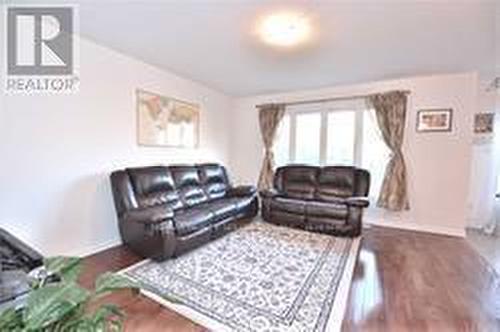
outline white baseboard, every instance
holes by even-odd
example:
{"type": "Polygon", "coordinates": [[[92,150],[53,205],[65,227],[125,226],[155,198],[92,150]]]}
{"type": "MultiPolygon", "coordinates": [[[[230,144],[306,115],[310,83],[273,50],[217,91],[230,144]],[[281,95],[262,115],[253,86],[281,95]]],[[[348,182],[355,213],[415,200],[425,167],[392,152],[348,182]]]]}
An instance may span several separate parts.
{"type": "MultiPolygon", "coordinates": [[[[367,225],[371,225],[392,228],[420,232],[459,237],[464,238],[466,235],[465,229],[432,225],[418,224],[402,220],[397,222],[392,221],[381,221],[382,218],[371,218],[367,217],[364,221],[367,225]]],[[[66,255],[81,257],[85,257],[121,244],[121,240],[118,238],[94,245],[92,245],[77,249],[68,253],[66,255]]]]}
{"type": "Polygon", "coordinates": [[[80,248],[70,252],[66,254],[70,256],[83,257],[89,256],[96,253],[110,248],[116,246],[120,245],[121,243],[120,239],[115,239],[111,240],[94,245],[92,245],[80,248]]]}
{"type": "Polygon", "coordinates": [[[453,227],[439,226],[434,225],[418,224],[410,222],[401,221],[396,223],[392,222],[376,220],[365,220],[366,224],[377,226],[400,229],[405,230],[428,233],[451,236],[465,238],[466,234],[465,229],[453,227]]]}

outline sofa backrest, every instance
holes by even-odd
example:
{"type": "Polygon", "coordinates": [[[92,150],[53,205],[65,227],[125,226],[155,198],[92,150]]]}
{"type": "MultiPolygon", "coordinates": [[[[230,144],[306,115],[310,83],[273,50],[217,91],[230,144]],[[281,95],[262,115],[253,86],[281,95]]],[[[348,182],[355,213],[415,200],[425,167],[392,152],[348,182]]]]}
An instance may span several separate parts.
{"type": "Polygon", "coordinates": [[[217,164],[202,164],[197,166],[200,178],[201,184],[205,192],[210,200],[220,198],[225,196],[228,189],[230,185],[226,170],[224,166],[217,164]]]}
{"type": "Polygon", "coordinates": [[[354,196],[367,196],[369,191],[370,179],[369,173],[365,170],[353,167],[345,166],[329,166],[321,167],[302,165],[289,165],[278,168],[275,173],[274,180],[275,189],[282,195],[292,198],[310,200],[333,201],[343,198],[354,196]]]}
{"type": "Polygon", "coordinates": [[[370,173],[367,170],[358,168],[356,170],[356,180],[357,178],[356,185],[354,195],[355,196],[367,197],[369,194],[371,179],[370,173]]]}
{"type": "Polygon", "coordinates": [[[127,210],[138,207],[148,207],[165,204],[176,210],[184,207],[188,207],[225,196],[230,185],[225,168],[218,164],[201,164],[196,165],[155,166],[130,168],[113,172],[111,176],[112,188],[118,215],[120,215],[127,210]]]}
{"type": "Polygon", "coordinates": [[[177,190],[173,175],[168,167],[162,166],[150,166],[152,167],[129,168],[127,170],[135,194],[135,198],[138,203],[139,207],[149,207],[164,204],[169,205],[172,209],[176,210],[183,207],[183,203],[177,190]]]}
{"type": "Polygon", "coordinates": [[[180,196],[183,203],[188,207],[202,203],[208,201],[208,196],[204,191],[201,182],[197,167],[190,165],[183,165],[181,166],[170,166],[169,168],[172,173],[177,190],[180,196]]]}

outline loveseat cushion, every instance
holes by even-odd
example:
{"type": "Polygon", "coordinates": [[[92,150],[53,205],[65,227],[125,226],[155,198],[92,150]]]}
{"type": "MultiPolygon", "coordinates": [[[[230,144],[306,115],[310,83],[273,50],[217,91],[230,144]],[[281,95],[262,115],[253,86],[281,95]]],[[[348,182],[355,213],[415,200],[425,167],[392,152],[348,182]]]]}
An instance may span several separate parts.
{"type": "Polygon", "coordinates": [[[318,176],[318,184],[316,192],[316,199],[327,201],[336,201],[337,198],[346,198],[354,195],[356,175],[356,169],[353,167],[332,166],[330,167],[323,167],[318,176]]]}
{"type": "Polygon", "coordinates": [[[301,200],[288,198],[276,197],[271,202],[271,209],[295,214],[305,214],[305,201],[301,200]]]}
{"type": "Polygon", "coordinates": [[[277,190],[285,196],[290,198],[301,199],[314,199],[314,194],[316,190],[317,180],[317,176],[319,171],[319,167],[299,165],[295,165],[293,166],[287,166],[279,168],[276,172],[275,185],[277,190]]]}
{"type": "Polygon", "coordinates": [[[203,206],[197,206],[177,211],[174,216],[174,222],[177,234],[181,236],[187,235],[192,233],[196,231],[209,226],[214,221],[215,217],[214,213],[209,210],[203,206]]]}
{"type": "Polygon", "coordinates": [[[329,202],[308,201],[305,206],[306,214],[307,216],[322,217],[336,219],[343,219],[347,218],[348,212],[347,205],[329,202]]]}

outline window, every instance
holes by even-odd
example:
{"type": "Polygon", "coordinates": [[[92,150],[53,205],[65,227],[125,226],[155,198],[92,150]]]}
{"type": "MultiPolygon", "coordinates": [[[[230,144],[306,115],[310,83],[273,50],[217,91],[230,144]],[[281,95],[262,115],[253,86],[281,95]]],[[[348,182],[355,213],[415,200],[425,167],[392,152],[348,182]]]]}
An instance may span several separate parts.
{"type": "Polygon", "coordinates": [[[333,111],[328,113],[327,141],[326,164],[343,165],[355,165],[355,131],[356,127],[355,122],[355,111],[333,111]]]}
{"type": "Polygon", "coordinates": [[[370,197],[377,197],[385,174],[385,170],[390,153],[381,136],[375,116],[374,111],[366,108],[364,101],[355,103],[330,103],[326,105],[306,106],[299,106],[289,107],[278,131],[274,147],[276,165],[280,166],[289,163],[297,163],[327,165],[353,165],[367,169],[371,175],[370,197]]]}
{"type": "Polygon", "coordinates": [[[321,117],[321,113],[317,112],[312,112],[310,113],[297,114],[295,118],[296,123],[295,140],[295,157],[294,159],[296,163],[312,164],[316,164],[320,163],[320,139],[321,117]]]}
{"type": "Polygon", "coordinates": [[[278,129],[277,134],[274,145],[274,149],[275,165],[282,165],[287,164],[289,160],[290,142],[290,115],[285,115],[282,120],[278,129]]]}

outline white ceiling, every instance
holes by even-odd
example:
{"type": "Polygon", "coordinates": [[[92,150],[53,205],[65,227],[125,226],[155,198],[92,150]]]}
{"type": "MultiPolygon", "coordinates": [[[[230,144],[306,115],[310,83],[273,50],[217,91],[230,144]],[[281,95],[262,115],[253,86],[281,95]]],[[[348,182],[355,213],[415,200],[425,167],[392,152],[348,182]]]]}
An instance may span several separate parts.
{"type": "Polygon", "coordinates": [[[79,18],[82,35],[149,63],[202,83],[230,95],[239,96],[319,87],[417,75],[475,70],[486,71],[494,66],[495,28],[494,2],[435,1],[431,3],[404,1],[356,1],[346,2],[322,1],[193,1],[189,0],[167,1],[80,1],[79,18]],[[293,9],[305,12],[312,20],[315,37],[307,46],[293,50],[274,49],[259,42],[253,31],[256,19],[262,15],[283,9],[293,9]]]}

